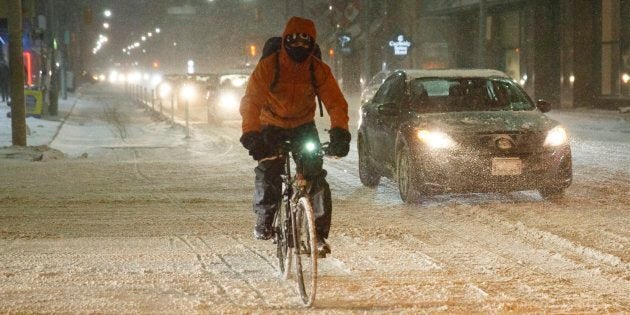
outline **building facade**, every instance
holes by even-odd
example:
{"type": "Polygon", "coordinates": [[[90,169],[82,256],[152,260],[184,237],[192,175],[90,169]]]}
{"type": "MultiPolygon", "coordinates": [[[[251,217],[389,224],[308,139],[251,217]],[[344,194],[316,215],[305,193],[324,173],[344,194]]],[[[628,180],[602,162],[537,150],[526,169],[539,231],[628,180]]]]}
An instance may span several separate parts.
{"type": "MultiPolygon", "coordinates": [[[[347,9],[349,4],[358,3],[360,17],[345,25],[339,25],[337,31],[331,34],[327,43],[330,48],[340,50],[340,39],[342,35],[352,36],[352,52],[332,60],[345,88],[350,81],[363,83],[382,69],[411,68],[490,68],[504,71],[523,86],[532,98],[548,100],[557,107],[566,108],[581,107],[616,108],[630,105],[630,0],[418,0],[374,1],[344,1],[340,6],[347,9]]],[[[357,90],[351,83],[350,91],[357,90]]]]}

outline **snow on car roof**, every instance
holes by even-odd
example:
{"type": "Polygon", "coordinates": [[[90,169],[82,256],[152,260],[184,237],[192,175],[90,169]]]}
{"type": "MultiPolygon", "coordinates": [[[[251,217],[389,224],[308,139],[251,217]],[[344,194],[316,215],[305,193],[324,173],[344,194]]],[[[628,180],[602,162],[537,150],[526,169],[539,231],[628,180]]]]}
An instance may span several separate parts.
{"type": "Polygon", "coordinates": [[[414,79],[424,77],[496,77],[511,78],[503,72],[497,70],[489,69],[454,69],[432,70],[408,69],[402,69],[399,71],[404,71],[407,75],[408,79],[414,79]]]}

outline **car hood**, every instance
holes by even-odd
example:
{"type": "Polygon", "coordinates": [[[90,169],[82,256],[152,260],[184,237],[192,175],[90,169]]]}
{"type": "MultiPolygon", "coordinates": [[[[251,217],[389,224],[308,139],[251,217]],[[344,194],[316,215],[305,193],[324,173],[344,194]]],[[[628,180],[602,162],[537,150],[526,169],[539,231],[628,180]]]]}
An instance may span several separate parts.
{"type": "Polygon", "coordinates": [[[420,128],[435,129],[446,131],[467,133],[472,132],[476,133],[487,132],[491,133],[496,132],[526,132],[547,131],[559,123],[547,117],[538,111],[484,111],[482,112],[457,112],[439,113],[419,114],[415,125],[420,128]]]}

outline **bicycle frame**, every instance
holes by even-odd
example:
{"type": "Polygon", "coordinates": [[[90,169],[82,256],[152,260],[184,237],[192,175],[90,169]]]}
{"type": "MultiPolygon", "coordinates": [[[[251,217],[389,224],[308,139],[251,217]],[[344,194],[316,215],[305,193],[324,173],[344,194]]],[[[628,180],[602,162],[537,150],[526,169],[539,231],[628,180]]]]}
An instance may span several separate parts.
{"type": "Polygon", "coordinates": [[[291,232],[288,236],[288,243],[290,247],[299,249],[297,254],[300,254],[299,247],[294,244],[294,238],[292,237],[296,232],[296,223],[295,214],[292,210],[301,197],[309,197],[307,190],[309,184],[300,171],[301,165],[299,164],[301,161],[301,156],[294,157],[296,161],[296,171],[295,176],[291,176],[291,158],[293,155],[288,148],[288,143],[285,143],[285,147],[282,150],[282,155],[285,160],[285,171],[283,175],[283,184],[282,199],[285,207],[279,207],[278,212],[283,210],[287,211],[286,217],[289,221],[287,225],[291,227],[291,232]]]}
{"type": "Polygon", "coordinates": [[[303,168],[302,161],[303,154],[312,154],[316,157],[325,155],[325,144],[320,146],[318,151],[316,145],[305,146],[306,150],[291,150],[292,146],[289,142],[284,142],[280,149],[280,154],[274,158],[284,158],[284,174],[282,174],[282,198],[274,220],[274,230],[276,234],[275,238],[278,248],[277,252],[281,271],[284,278],[288,278],[293,257],[295,259],[295,263],[298,286],[302,300],[306,306],[310,306],[314,302],[317,282],[317,249],[315,221],[309,191],[309,183],[303,175],[303,168]],[[291,164],[291,156],[295,161],[295,175],[292,175],[291,164]],[[304,268],[303,260],[308,267],[304,268]]]}

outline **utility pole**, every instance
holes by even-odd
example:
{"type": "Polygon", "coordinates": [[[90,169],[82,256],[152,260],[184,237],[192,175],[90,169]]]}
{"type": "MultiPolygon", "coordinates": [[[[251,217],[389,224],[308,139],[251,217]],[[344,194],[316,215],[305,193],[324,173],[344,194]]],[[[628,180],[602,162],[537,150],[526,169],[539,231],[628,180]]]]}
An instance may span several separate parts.
{"type": "Polygon", "coordinates": [[[12,139],[12,144],[16,146],[26,146],[27,142],[26,135],[26,120],[25,116],[26,112],[24,98],[24,71],[22,37],[22,9],[21,0],[8,0],[8,10],[12,13],[8,15],[9,47],[9,57],[11,97],[12,139]]]}

